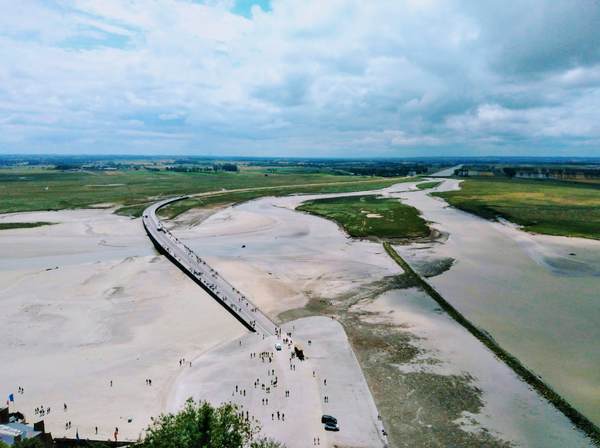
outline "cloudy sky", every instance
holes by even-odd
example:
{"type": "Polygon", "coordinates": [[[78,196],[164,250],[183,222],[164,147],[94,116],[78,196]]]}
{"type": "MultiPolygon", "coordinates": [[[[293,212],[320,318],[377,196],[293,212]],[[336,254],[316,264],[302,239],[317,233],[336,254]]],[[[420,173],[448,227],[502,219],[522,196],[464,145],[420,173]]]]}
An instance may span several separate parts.
{"type": "Polygon", "coordinates": [[[324,156],[546,155],[600,156],[600,0],[107,0],[0,0],[0,153],[109,153],[324,156]]]}

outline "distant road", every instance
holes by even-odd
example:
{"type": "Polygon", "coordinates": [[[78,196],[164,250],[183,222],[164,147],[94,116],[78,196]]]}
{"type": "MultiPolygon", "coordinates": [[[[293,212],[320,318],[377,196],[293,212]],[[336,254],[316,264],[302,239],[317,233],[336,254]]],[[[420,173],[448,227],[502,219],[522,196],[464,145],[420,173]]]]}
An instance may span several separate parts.
{"type": "Polygon", "coordinates": [[[174,202],[190,198],[212,196],[227,193],[276,190],[284,188],[289,189],[318,186],[335,186],[347,184],[367,184],[381,181],[381,179],[374,180],[370,179],[344,182],[330,182],[260,187],[254,187],[214,191],[175,197],[163,200],[153,204],[145,209],[142,216],[143,225],[149,237],[157,249],[166,256],[185,273],[223,306],[251,331],[258,332],[266,336],[275,335],[279,328],[276,324],[244,295],[226,280],[215,270],[164,227],[157,215],[157,211],[162,207],[174,202]]]}
{"type": "Polygon", "coordinates": [[[240,321],[244,325],[250,330],[267,336],[276,335],[278,326],[243,294],[227,281],[189,248],[166,229],[159,219],[156,213],[158,209],[170,203],[185,199],[189,196],[180,196],[158,202],[148,207],[143,214],[143,225],[148,235],[158,250],[165,255],[240,321]]]}
{"type": "Polygon", "coordinates": [[[460,164],[455,166],[454,166],[437,172],[433,174],[426,176],[429,177],[449,177],[454,175],[454,171],[461,168],[464,165],[460,164]]]}

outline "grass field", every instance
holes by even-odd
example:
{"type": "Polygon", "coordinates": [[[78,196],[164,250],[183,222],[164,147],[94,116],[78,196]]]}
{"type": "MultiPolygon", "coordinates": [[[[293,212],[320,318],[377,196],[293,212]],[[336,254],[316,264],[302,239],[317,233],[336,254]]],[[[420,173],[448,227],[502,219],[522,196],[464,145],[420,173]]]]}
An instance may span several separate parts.
{"type": "Polygon", "coordinates": [[[343,227],[348,234],[353,237],[371,237],[395,239],[400,238],[415,238],[428,236],[430,232],[428,227],[415,208],[402,204],[398,199],[382,198],[373,195],[333,198],[307,201],[297,209],[333,220],[343,227]]]}
{"type": "Polygon", "coordinates": [[[159,215],[165,218],[173,218],[192,208],[202,208],[241,203],[247,201],[266,196],[280,196],[292,194],[308,194],[341,193],[346,192],[374,190],[384,188],[396,183],[404,181],[404,178],[390,180],[388,179],[384,180],[378,179],[370,181],[364,181],[348,183],[337,183],[333,184],[305,186],[299,185],[293,186],[271,187],[257,189],[246,191],[217,193],[201,197],[192,198],[181,201],[175,202],[159,210],[159,215]]]}
{"type": "MultiPolygon", "coordinates": [[[[381,188],[392,184],[400,180],[357,176],[347,176],[318,173],[280,173],[271,169],[269,173],[259,170],[243,170],[238,173],[218,172],[214,173],[196,172],[187,173],[167,171],[136,170],[132,169],[112,171],[61,171],[49,169],[29,168],[0,169],[0,213],[83,208],[99,204],[122,205],[122,213],[139,217],[144,206],[160,197],[216,191],[223,189],[236,189],[266,187],[276,188],[296,185],[349,183],[342,188],[357,189],[381,188]],[[348,184],[367,180],[367,184],[353,187],[348,184]]],[[[285,194],[296,192],[293,188],[287,188],[285,194]]]]}
{"type": "Polygon", "coordinates": [[[441,184],[443,182],[439,181],[432,181],[428,182],[423,182],[416,185],[417,188],[421,190],[431,189],[435,188],[441,184]]]}
{"type": "Polygon", "coordinates": [[[488,219],[503,218],[523,226],[525,230],[546,234],[600,239],[600,186],[591,184],[583,184],[547,181],[471,178],[462,182],[461,190],[433,194],[443,198],[453,206],[488,219]]]}
{"type": "Polygon", "coordinates": [[[23,228],[31,228],[49,225],[54,224],[50,222],[39,221],[35,222],[14,222],[0,223],[0,230],[18,229],[23,228]]]}

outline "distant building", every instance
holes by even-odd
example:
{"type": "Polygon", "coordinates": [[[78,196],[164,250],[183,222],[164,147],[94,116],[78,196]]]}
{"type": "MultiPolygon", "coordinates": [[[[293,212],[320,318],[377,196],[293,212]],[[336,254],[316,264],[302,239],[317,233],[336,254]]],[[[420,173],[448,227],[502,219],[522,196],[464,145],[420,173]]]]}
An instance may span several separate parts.
{"type": "Polygon", "coordinates": [[[2,408],[0,411],[0,440],[11,447],[15,442],[32,438],[41,438],[43,433],[32,426],[30,426],[21,421],[17,421],[17,419],[14,415],[10,414],[8,408],[2,408]]]}

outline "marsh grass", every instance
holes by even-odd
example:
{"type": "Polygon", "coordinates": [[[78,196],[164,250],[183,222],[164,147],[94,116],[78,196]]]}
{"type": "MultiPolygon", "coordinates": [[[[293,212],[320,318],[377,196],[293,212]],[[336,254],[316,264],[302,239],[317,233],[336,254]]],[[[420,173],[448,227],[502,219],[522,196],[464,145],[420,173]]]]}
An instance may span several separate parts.
{"type": "MultiPolygon", "coordinates": [[[[239,189],[264,187],[271,188],[310,184],[327,184],[322,187],[340,183],[361,185],[362,180],[367,185],[379,188],[398,182],[398,178],[385,179],[362,176],[349,176],[318,173],[291,173],[265,172],[258,170],[243,170],[237,173],[221,172],[190,172],[156,171],[125,169],[114,171],[64,171],[49,169],[12,168],[0,170],[0,213],[84,208],[97,204],[110,204],[123,206],[123,213],[138,217],[145,206],[161,197],[239,189]]],[[[293,188],[285,190],[287,194],[294,192],[293,188]]],[[[313,187],[312,191],[319,192],[318,187],[313,187]]]]}
{"type": "Polygon", "coordinates": [[[34,222],[10,222],[0,223],[0,230],[18,229],[27,228],[32,228],[50,225],[55,224],[51,222],[39,221],[34,222]]]}
{"type": "Polygon", "coordinates": [[[554,235],[600,239],[600,185],[547,181],[472,178],[463,180],[460,190],[432,194],[443,198],[452,206],[488,219],[503,218],[522,226],[526,231],[554,235]]]}
{"type": "Polygon", "coordinates": [[[401,203],[398,199],[378,197],[374,195],[365,195],[323,199],[308,201],[299,206],[298,210],[314,214],[335,221],[352,237],[365,238],[373,237],[395,239],[418,238],[426,237],[430,234],[430,230],[416,208],[401,203]]]}

